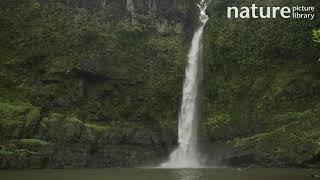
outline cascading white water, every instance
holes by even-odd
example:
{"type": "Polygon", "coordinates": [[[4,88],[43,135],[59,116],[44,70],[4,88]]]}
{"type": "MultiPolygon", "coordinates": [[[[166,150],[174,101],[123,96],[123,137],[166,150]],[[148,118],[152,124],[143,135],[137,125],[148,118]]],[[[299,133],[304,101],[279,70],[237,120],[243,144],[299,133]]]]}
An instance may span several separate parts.
{"type": "Polygon", "coordinates": [[[197,151],[197,104],[200,74],[199,73],[201,55],[202,43],[202,36],[204,27],[208,17],[205,12],[206,8],[206,3],[202,0],[199,6],[201,12],[199,17],[201,22],[200,26],[194,34],[188,56],[188,64],[186,70],[186,77],[184,82],[182,103],[179,117],[178,136],[178,140],[179,146],[172,152],[168,161],[160,165],[160,167],[165,168],[196,168],[201,167],[201,165],[197,151]]]}

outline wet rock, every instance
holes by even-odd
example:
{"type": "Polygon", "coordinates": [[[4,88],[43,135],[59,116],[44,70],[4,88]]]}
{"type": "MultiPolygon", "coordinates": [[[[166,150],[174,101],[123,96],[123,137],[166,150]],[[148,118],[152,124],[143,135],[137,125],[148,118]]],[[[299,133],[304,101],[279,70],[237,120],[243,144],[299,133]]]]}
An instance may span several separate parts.
{"type": "MultiPolygon", "coordinates": [[[[181,88],[184,64],[179,62],[184,58],[185,42],[182,36],[185,24],[190,22],[186,15],[194,3],[185,1],[157,0],[89,0],[55,1],[41,0],[39,6],[38,2],[12,3],[2,3],[4,8],[8,8],[4,15],[9,18],[7,22],[16,20],[16,10],[21,10],[21,17],[29,17],[31,12],[39,13],[44,16],[37,16],[41,22],[50,22],[51,31],[46,35],[40,33],[32,44],[38,55],[34,56],[34,51],[20,57],[38,58],[37,62],[30,67],[19,67],[24,58],[10,57],[10,68],[0,73],[1,84],[7,92],[7,85],[15,91],[24,92],[18,95],[13,93],[4,98],[7,103],[12,99],[17,100],[17,104],[9,103],[0,106],[0,126],[1,144],[6,142],[2,142],[2,138],[14,145],[0,152],[0,168],[23,168],[44,167],[57,168],[80,167],[123,167],[132,166],[156,159],[167,149],[167,145],[176,143],[176,136],[167,135],[159,130],[162,119],[169,119],[176,120],[175,106],[172,101],[178,104],[177,95],[171,90],[181,88]],[[159,90],[157,86],[166,83],[169,78],[173,88],[159,90]],[[41,42],[46,42],[50,39],[51,44],[47,46],[35,47],[41,42]],[[150,97],[154,98],[152,106],[146,102],[150,97]],[[33,104],[19,104],[18,101],[29,101],[33,104]],[[101,123],[107,127],[94,125],[86,123],[101,123]],[[165,38],[159,36],[160,31],[167,35],[165,38]],[[162,113],[157,113],[152,109],[157,109],[162,113]],[[132,17],[137,24],[130,22],[132,17]],[[170,100],[170,106],[165,104],[170,100]],[[16,58],[20,62],[13,62],[16,58]],[[149,129],[149,125],[156,129],[149,129]],[[113,125],[116,120],[119,124],[113,125]],[[135,39],[129,40],[133,35],[135,39]],[[132,2],[129,7],[127,2],[132,2]],[[123,32],[129,36],[124,36],[123,32]],[[130,122],[130,126],[125,125],[130,122]]],[[[32,37],[28,35],[16,38],[13,42],[24,42],[32,37]]],[[[11,29],[24,30],[18,24],[13,24],[11,29]]],[[[26,25],[36,23],[31,19],[26,25]]]]}
{"type": "Polygon", "coordinates": [[[48,159],[45,155],[24,149],[14,149],[2,148],[1,152],[0,153],[0,169],[19,169],[30,168],[34,168],[38,169],[46,167],[48,163],[48,159]]]}
{"type": "Polygon", "coordinates": [[[115,145],[126,144],[133,145],[150,146],[154,145],[159,144],[161,136],[158,134],[150,130],[144,129],[128,128],[124,128],[122,129],[116,130],[108,132],[102,135],[102,136],[99,140],[99,144],[110,145],[115,145]]]}
{"type": "Polygon", "coordinates": [[[44,118],[42,124],[41,129],[40,129],[45,139],[49,139],[51,141],[59,143],[68,143],[73,142],[73,143],[78,141],[81,135],[81,132],[84,130],[85,126],[81,121],[77,119],[72,117],[68,117],[64,115],[55,113],[51,113],[48,117],[44,118]]]}
{"type": "Polygon", "coordinates": [[[34,152],[38,152],[41,151],[41,150],[46,148],[46,146],[50,146],[50,143],[47,142],[39,139],[20,139],[20,140],[16,142],[18,150],[19,149],[27,149],[34,152]]]}
{"type": "Polygon", "coordinates": [[[107,60],[103,58],[97,58],[93,59],[85,59],[81,60],[77,68],[77,70],[81,73],[92,75],[100,76],[102,77],[106,77],[104,73],[103,73],[105,69],[106,63],[107,60]]]}
{"type": "Polygon", "coordinates": [[[143,102],[145,99],[145,97],[143,96],[138,96],[137,99],[138,101],[143,102]]]}
{"type": "Polygon", "coordinates": [[[117,167],[131,167],[148,163],[156,163],[160,162],[160,158],[164,155],[164,147],[161,146],[162,140],[160,134],[149,129],[133,128],[117,128],[111,131],[106,127],[90,124],[84,124],[78,121],[68,119],[68,117],[60,114],[51,114],[43,121],[43,137],[49,142],[38,139],[22,139],[14,142],[16,145],[11,148],[4,148],[0,149],[0,169],[6,169],[42,168],[47,167],[55,169],[70,168],[80,168],[89,167],[94,168],[117,167]]]}
{"type": "Polygon", "coordinates": [[[310,95],[310,90],[311,92],[309,85],[308,86],[307,82],[300,80],[293,80],[288,83],[288,88],[285,93],[286,93],[287,96],[293,96],[301,98],[306,97],[309,95],[310,95]]]}
{"type": "Polygon", "coordinates": [[[76,97],[76,101],[78,101],[84,97],[85,93],[85,83],[84,79],[80,78],[77,82],[76,89],[76,93],[75,91],[76,97]]]}
{"type": "Polygon", "coordinates": [[[234,152],[234,153],[227,155],[223,158],[223,162],[224,164],[228,164],[233,166],[237,166],[246,167],[250,165],[254,162],[255,162],[255,158],[256,158],[254,154],[250,153],[238,152],[234,152]]]}
{"type": "MultiPolygon", "coordinates": [[[[318,131],[320,126],[318,118],[320,111],[320,106],[318,106],[313,109],[305,112],[293,115],[300,121],[294,121],[280,128],[270,132],[256,135],[251,137],[235,139],[232,144],[234,145],[235,151],[228,159],[231,165],[240,165],[257,164],[266,167],[290,167],[295,166],[304,167],[316,163],[319,156],[319,150],[318,152],[319,145],[317,140],[319,137],[318,131]]],[[[287,118],[293,119],[292,113],[281,117],[285,120],[287,118]]]]}
{"type": "Polygon", "coordinates": [[[247,171],[251,168],[247,167],[243,167],[245,168],[238,168],[235,170],[242,171],[247,171]]]}
{"type": "Polygon", "coordinates": [[[86,144],[71,144],[69,145],[60,145],[56,146],[56,151],[51,155],[50,162],[50,167],[55,169],[68,168],[75,168],[86,167],[88,162],[89,154],[89,146],[86,144]]]}
{"type": "Polygon", "coordinates": [[[123,60],[116,56],[110,56],[100,56],[93,58],[80,60],[79,64],[78,65],[74,70],[76,75],[81,77],[88,82],[102,82],[104,81],[113,79],[114,80],[127,80],[129,79],[128,74],[127,74],[130,69],[126,64],[125,60],[123,60]]]}
{"type": "Polygon", "coordinates": [[[311,177],[315,179],[320,179],[320,174],[312,174],[311,177]]]}

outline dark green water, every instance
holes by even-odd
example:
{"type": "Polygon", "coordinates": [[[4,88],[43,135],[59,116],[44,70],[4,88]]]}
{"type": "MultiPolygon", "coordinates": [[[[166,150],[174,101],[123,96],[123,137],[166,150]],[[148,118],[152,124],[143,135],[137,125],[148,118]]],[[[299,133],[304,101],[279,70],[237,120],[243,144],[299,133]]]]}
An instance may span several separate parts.
{"type": "Polygon", "coordinates": [[[312,180],[312,174],[318,174],[319,170],[289,169],[259,169],[239,170],[227,168],[223,169],[213,169],[215,168],[207,169],[143,169],[136,168],[132,169],[118,169],[80,170],[39,170],[17,171],[0,171],[0,180],[312,180]]]}

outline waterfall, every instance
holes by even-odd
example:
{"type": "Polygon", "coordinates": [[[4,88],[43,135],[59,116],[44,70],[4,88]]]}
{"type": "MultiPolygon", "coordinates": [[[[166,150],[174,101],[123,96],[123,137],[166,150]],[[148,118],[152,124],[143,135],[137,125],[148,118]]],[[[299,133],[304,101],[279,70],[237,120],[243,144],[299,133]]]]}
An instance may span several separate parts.
{"type": "Polygon", "coordinates": [[[197,107],[197,103],[199,87],[200,76],[199,72],[202,48],[202,36],[204,27],[208,17],[205,12],[207,6],[204,0],[202,0],[199,6],[201,12],[199,17],[201,24],[199,28],[195,32],[192,40],[191,47],[188,54],[188,64],[186,68],[186,75],[183,87],[183,94],[181,108],[179,116],[178,136],[178,140],[179,146],[172,152],[168,161],[160,165],[163,168],[194,168],[201,167],[201,164],[199,160],[199,156],[197,152],[197,130],[198,126],[197,107]]]}
{"type": "Polygon", "coordinates": [[[134,4],[133,0],[127,0],[127,6],[126,7],[127,11],[131,13],[132,14],[134,14],[134,4]]]}

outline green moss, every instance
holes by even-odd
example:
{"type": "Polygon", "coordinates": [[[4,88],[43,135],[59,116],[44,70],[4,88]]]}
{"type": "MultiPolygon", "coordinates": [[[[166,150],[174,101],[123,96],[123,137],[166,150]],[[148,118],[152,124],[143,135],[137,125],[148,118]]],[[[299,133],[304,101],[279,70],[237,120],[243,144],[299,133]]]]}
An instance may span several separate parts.
{"type": "Polygon", "coordinates": [[[87,124],[86,122],[85,127],[82,132],[81,135],[80,141],[88,143],[97,143],[97,142],[102,135],[112,129],[110,128],[112,127],[108,127],[110,126],[103,124],[91,123],[87,124]]]}
{"type": "Polygon", "coordinates": [[[313,38],[315,42],[320,42],[320,30],[313,30],[313,38]]]}
{"type": "Polygon", "coordinates": [[[204,108],[207,119],[203,121],[204,127],[210,119],[221,114],[228,114],[230,118],[229,125],[221,127],[211,131],[206,131],[209,137],[216,140],[221,138],[230,139],[269,132],[286,124],[291,120],[279,117],[286,113],[298,114],[314,107],[320,101],[320,94],[317,90],[319,81],[319,64],[314,62],[318,60],[318,44],[313,42],[310,33],[313,29],[318,29],[319,20],[311,21],[297,21],[293,19],[261,19],[257,20],[251,19],[227,19],[224,9],[230,6],[244,7],[248,3],[255,3],[259,6],[279,6],[300,3],[311,3],[304,0],[286,1],[262,1],[258,3],[251,0],[229,1],[216,0],[208,8],[208,12],[211,17],[207,23],[204,35],[204,91],[205,95],[204,108]]]}
{"type": "Polygon", "coordinates": [[[60,114],[61,113],[51,113],[47,117],[43,118],[43,122],[41,126],[40,127],[40,131],[43,137],[42,138],[51,142],[51,141],[57,143],[73,143],[78,142],[82,132],[85,130],[85,126],[83,122],[75,117],[75,116],[60,114]]]}
{"type": "Polygon", "coordinates": [[[0,156],[6,156],[4,157],[12,155],[15,153],[13,151],[5,150],[1,149],[0,152],[0,156]]]}
{"type": "Polygon", "coordinates": [[[43,118],[43,122],[45,123],[52,122],[56,122],[60,121],[60,120],[65,118],[65,115],[57,113],[52,113],[47,117],[43,118]]]}
{"type": "Polygon", "coordinates": [[[78,123],[78,124],[83,122],[75,117],[72,117],[68,120],[73,123],[78,123]]]}
{"type": "Polygon", "coordinates": [[[208,128],[213,129],[213,130],[218,128],[224,125],[229,124],[231,120],[229,115],[228,114],[224,114],[222,115],[218,115],[211,118],[208,118],[207,122],[206,120],[206,126],[208,126],[208,128]]]}
{"type": "Polygon", "coordinates": [[[131,22],[127,21],[122,21],[118,23],[116,29],[120,36],[118,37],[121,38],[126,38],[126,40],[136,40],[142,36],[147,31],[147,27],[144,25],[138,24],[140,25],[133,25],[131,22]]]}
{"type": "Polygon", "coordinates": [[[35,129],[39,123],[40,121],[40,113],[39,108],[37,108],[29,104],[20,104],[18,105],[6,103],[0,103],[0,114],[2,118],[0,120],[0,127],[2,135],[3,138],[10,137],[15,137],[17,138],[22,137],[29,136],[37,129],[35,129]]]}
{"type": "MultiPolygon", "coordinates": [[[[84,142],[95,143],[102,134],[111,130],[118,130],[122,132],[122,128],[151,128],[157,131],[161,128],[169,128],[175,131],[176,127],[187,55],[189,41],[185,39],[184,25],[188,25],[184,15],[189,19],[191,7],[194,14],[197,8],[193,3],[178,1],[177,6],[171,12],[178,15],[170,19],[169,28],[165,27],[165,34],[158,32],[159,21],[168,18],[164,13],[159,16],[154,12],[135,16],[134,24],[132,18],[124,9],[119,11],[118,2],[110,3],[103,9],[80,8],[76,2],[66,1],[47,1],[43,7],[39,0],[33,0],[20,2],[16,1],[10,3],[1,2],[0,20],[5,28],[0,30],[0,51],[5,53],[0,53],[0,93],[3,95],[0,100],[9,104],[16,104],[24,109],[24,101],[42,109],[33,108],[8,116],[6,123],[0,123],[2,137],[9,139],[26,139],[39,138],[49,142],[58,143],[75,143],[84,142]],[[40,114],[41,110],[42,121],[40,122],[40,114]]],[[[32,140],[22,140],[21,143],[32,144],[32,140]]]]}
{"type": "Polygon", "coordinates": [[[10,157],[29,156],[27,155],[37,155],[38,153],[31,151],[27,149],[10,149],[6,147],[3,146],[0,150],[0,158],[5,158],[10,159],[10,157]]]}
{"type": "MultiPolygon", "coordinates": [[[[59,113],[50,113],[47,117],[43,118],[43,123],[46,124],[53,123],[53,124],[55,123],[59,123],[76,124],[82,124],[84,123],[75,116],[73,115],[67,115],[59,113]]],[[[47,125],[43,125],[45,126],[47,125]]]]}
{"type": "MultiPolygon", "coordinates": [[[[0,92],[5,91],[4,99],[9,102],[9,93],[12,99],[26,99],[33,104],[43,107],[43,114],[50,114],[50,112],[59,112],[63,114],[80,114],[90,121],[112,120],[117,121],[125,119],[129,121],[128,116],[138,120],[167,121],[160,124],[169,124],[177,117],[181,94],[175,92],[181,92],[184,73],[185,60],[188,47],[185,43],[183,34],[169,33],[165,36],[160,36],[156,31],[155,14],[139,16],[136,23],[131,24],[131,18],[124,14],[118,19],[118,10],[115,17],[112,10],[106,9],[106,13],[96,12],[81,8],[74,7],[72,2],[58,2],[52,1],[39,9],[39,1],[34,0],[21,3],[12,3],[9,11],[5,2],[0,15],[3,19],[4,26],[9,28],[4,32],[0,32],[5,54],[5,62],[0,63],[0,68],[1,79],[0,92]],[[77,95],[78,87],[80,76],[88,93],[86,97],[81,97],[77,95]],[[153,98],[152,102],[143,102],[134,100],[138,96],[142,96],[148,100],[153,98]],[[84,60],[89,60],[85,67],[80,68],[80,63],[84,60]],[[21,85],[24,93],[19,93],[17,87],[21,85]],[[99,79],[100,83],[92,82],[92,75],[95,80],[99,79]],[[25,50],[30,48],[34,49],[32,54],[25,50]],[[106,79],[119,79],[119,81],[107,81],[106,79]],[[159,110],[165,108],[160,114],[154,107],[159,110]],[[107,84],[111,89],[102,88],[107,84]],[[10,70],[6,70],[7,65],[11,65],[10,70]],[[4,85],[10,83],[10,88],[4,85]],[[42,82],[37,85],[33,82],[42,82]],[[173,102],[168,106],[168,101],[173,102]]],[[[193,4],[179,2],[178,13],[186,13],[193,4]]],[[[177,22],[181,23],[181,19],[177,18],[177,22]]]]}
{"type": "Polygon", "coordinates": [[[43,146],[48,144],[49,143],[45,141],[40,139],[23,139],[19,140],[19,142],[25,145],[26,145],[39,146],[37,145],[43,146]]]}
{"type": "Polygon", "coordinates": [[[98,124],[94,124],[90,123],[90,124],[87,123],[85,124],[86,128],[90,129],[98,133],[99,134],[101,134],[110,128],[107,126],[100,125],[98,124]]]}
{"type": "Polygon", "coordinates": [[[26,116],[26,127],[31,127],[37,124],[39,122],[35,122],[35,120],[39,120],[40,118],[40,109],[38,108],[34,108],[36,109],[31,109],[27,115],[26,116]]]}
{"type": "Polygon", "coordinates": [[[320,114],[320,110],[319,106],[317,106],[311,110],[308,110],[302,113],[289,113],[281,116],[282,119],[286,119],[285,121],[290,123],[275,130],[267,133],[255,135],[247,138],[236,139],[232,142],[235,147],[243,152],[253,154],[258,157],[257,160],[260,164],[267,163],[277,165],[285,164],[290,165],[299,165],[310,162],[315,158],[320,155],[319,149],[320,135],[320,124],[318,118],[320,114]]]}

